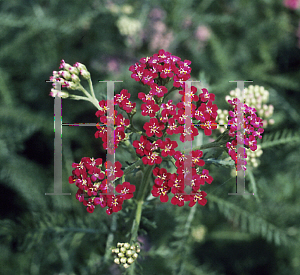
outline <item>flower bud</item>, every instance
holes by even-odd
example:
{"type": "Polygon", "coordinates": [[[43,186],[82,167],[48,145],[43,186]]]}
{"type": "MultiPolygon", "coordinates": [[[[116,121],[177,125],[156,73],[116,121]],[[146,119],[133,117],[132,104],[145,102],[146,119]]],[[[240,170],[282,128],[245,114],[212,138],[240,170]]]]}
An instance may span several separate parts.
{"type": "Polygon", "coordinates": [[[124,268],[128,268],[130,265],[126,263],[122,266],[124,266],[124,268]]]}
{"type": "Polygon", "coordinates": [[[130,248],[130,244],[129,243],[125,243],[124,246],[126,249],[130,248]]]}
{"type": "Polygon", "coordinates": [[[50,93],[49,95],[53,97],[57,97],[55,96],[63,98],[67,98],[69,97],[69,93],[64,91],[57,90],[53,88],[52,88],[50,93]]]}
{"type": "Polygon", "coordinates": [[[124,254],[120,252],[119,254],[118,252],[118,257],[122,258],[123,256],[124,258],[124,254]]]}
{"type": "Polygon", "coordinates": [[[131,112],[130,114],[133,115],[135,114],[137,110],[136,111],[136,107],[134,107],[134,108],[131,112]]]}
{"type": "Polygon", "coordinates": [[[73,74],[72,73],[71,78],[74,83],[79,83],[80,81],[79,77],[75,74],[73,74]]]}
{"type": "Polygon", "coordinates": [[[120,250],[123,254],[124,253],[126,252],[126,248],[125,247],[121,247],[120,250]]]}
{"type": "Polygon", "coordinates": [[[124,257],[120,259],[120,262],[124,264],[126,263],[127,259],[124,257]]]}
{"type": "Polygon", "coordinates": [[[79,70],[75,67],[71,67],[73,66],[69,67],[69,71],[72,75],[73,74],[79,75],[79,70]]]}
{"type": "Polygon", "coordinates": [[[77,84],[73,82],[65,81],[63,86],[62,84],[62,87],[66,87],[68,89],[72,90],[76,90],[78,88],[78,84],[77,84]]]}
{"type": "Polygon", "coordinates": [[[58,72],[60,76],[61,76],[66,80],[70,80],[71,79],[71,75],[68,71],[62,70],[58,72]]]}
{"type": "Polygon", "coordinates": [[[114,261],[116,264],[120,264],[120,259],[119,258],[115,258],[114,261]]]}
{"type": "Polygon", "coordinates": [[[133,253],[133,251],[132,250],[128,250],[126,253],[127,256],[131,256],[133,253]]]}
{"type": "Polygon", "coordinates": [[[62,60],[61,59],[60,67],[58,68],[63,69],[67,71],[68,71],[71,66],[70,64],[64,62],[66,61],[62,60]]]}
{"type": "Polygon", "coordinates": [[[136,254],[135,252],[132,256],[133,259],[136,259],[138,256],[137,252],[136,254]]]}
{"type": "Polygon", "coordinates": [[[132,258],[130,258],[126,261],[130,264],[132,264],[134,261],[134,259],[132,258]]]}
{"type": "Polygon", "coordinates": [[[80,73],[83,78],[87,80],[90,79],[90,73],[86,70],[80,70],[80,73]]]}
{"type": "Polygon", "coordinates": [[[271,125],[273,125],[275,122],[275,120],[273,119],[271,119],[267,122],[271,125]]]}
{"type": "Polygon", "coordinates": [[[77,62],[72,66],[76,67],[79,71],[83,70],[87,71],[87,69],[85,65],[81,63],[77,62]]]}

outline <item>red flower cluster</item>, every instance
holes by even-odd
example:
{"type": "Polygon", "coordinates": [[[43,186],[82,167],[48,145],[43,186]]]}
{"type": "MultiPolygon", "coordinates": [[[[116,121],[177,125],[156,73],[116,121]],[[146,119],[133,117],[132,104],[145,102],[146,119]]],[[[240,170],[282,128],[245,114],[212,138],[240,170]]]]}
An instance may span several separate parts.
{"type": "MultiPolygon", "coordinates": [[[[114,147],[115,150],[121,141],[125,139],[125,129],[129,127],[130,123],[130,119],[125,119],[122,114],[118,114],[118,112],[114,109],[114,118],[107,116],[108,109],[107,100],[103,100],[99,102],[100,110],[96,111],[96,116],[99,117],[102,124],[108,124],[107,121],[114,124],[115,132],[114,146],[108,146],[107,136],[112,136],[112,130],[106,126],[100,125],[95,126],[100,130],[95,133],[95,138],[102,138],[103,143],[103,147],[106,151],[110,147],[114,147]]],[[[129,113],[135,112],[136,103],[132,103],[129,99],[131,95],[129,94],[127,90],[123,89],[119,94],[115,95],[114,100],[114,105],[118,105],[122,109],[129,113]]],[[[111,154],[115,153],[109,151],[110,155],[111,154]]]]}
{"type": "MultiPolygon", "coordinates": [[[[202,158],[203,152],[199,150],[190,151],[188,155],[176,150],[178,144],[169,137],[177,133],[181,142],[192,141],[199,134],[198,129],[203,129],[205,135],[209,136],[217,126],[216,120],[218,107],[213,103],[215,96],[203,88],[199,94],[195,86],[188,87],[185,83],[190,77],[191,69],[189,60],[183,60],[161,49],[158,53],[150,57],[143,58],[129,68],[132,78],[150,88],[147,94],[140,92],[137,97],[142,100],[141,109],[141,114],[150,118],[143,126],[144,131],[139,140],[133,141],[133,146],[145,165],[160,165],[164,158],[172,158],[177,172],[172,174],[164,168],[155,167],[153,173],[156,178],[151,192],[153,196],[160,197],[161,202],[168,202],[168,193],[174,194],[170,202],[181,207],[188,200],[190,208],[197,203],[206,205],[206,192],[200,190],[200,186],[213,181],[207,169],[202,169],[205,163],[202,158]],[[182,100],[175,105],[171,99],[164,103],[164,97],[175,90],[179,90],[182,100]],[[165,85],[173,80],[173,87],[168,91],[165,85]],[[192,190],[188,195],[185,190],[187,186],[192,190]],[[192,167],[186,167],[186,163],[190,163],[192,167]]],[[[79,189],[75,197],[86,206],[88,212],[93,213],[96,204],[102,207],[108,207],[107,214],[120,211],[124,200],[132,198],[135,187],[128,182],[117,185],[116,190],[119,194],[115,195],[109,179],[122,177],[121,163],[117,162],[113,165],[109,161],[105,163],[105,173],[101,171],[102,159],[83,158],[79,164],[74,163],[72,174],[69,178],[69,183],[75,183],[79,189]]],[[[228,153],[236,162],[238,169],[245,168],[245,160],[246,154],[243,148],[239,148],[236,154],[236,146],[239,140],[244,140],[245,146],[253,151],[257,148],[256,138],[261,138],[262,131],[262,119],[256,116],[256,110],[240,103],[239,99],[229,101],[234,110],[229,112],[231,118],[229,122],[230,126],[229,135],[236,139],[227,143],[228,153]],[[243,120],[245,132],[244,137],[238,130],[242,127],[237,124],[237,111],[241,107],[245,115],[243,120]]],[[[119,143],[126,138],[125,130],[130,127],[130,122],[136,111],[136,104],[130,101],[130,93],[124,89],[119,94],[115,95],[113,104],[118,106],[128,114],[129,120],[116,111],[110,116],[107,99],[99,102],[100,107],[96,114],[102,124],[97,125],[96,138],[102,138],[104,148],[109,154],[113,154],[119,143]],[[115,131],[114,144],[108,144],[113,139],[108,139],[115,131]],[[113,125],[114,129],[106,126],[113,125]]],[[[87,80],[90,76],[84,65],[77,63],[71,66],[62,60],[60,67],[63,71],[54,72],[50,80],[62,82],[62,87],[76,88],[79,81],[79,74],[87,80]]]]}
{"type": "Polygon", "coordinates": [[[171,141],[169,137],[164,138],[166,134],[170,136],[174,134],[180,134],[180,141],[183,142],[186,140],[191,141],[198,135],[198,129],[194,126],[200,126],[204,131],[205,135],[211,135],[213,129],[218,128],[215,120],[217,116],[217,105],[212,103],[215,98],[215,94],[209,94],[207,89],[202,89],[202,93],[198,96],[196,87],[192,86],[190,90],[186,92],[184,82],[190,78],[191,69],[189,60],[181,61],[180,58],[162,50],[150,57],[141,58],[140,63],[136,63],[128,69],[132,72],[131,77],[150,87],[149,94],[139,93],[138,96],[144,103],[141,105],[142,115],[150,117],[150,121],[145,123],[143,127],[146,132],[146,136],[142,135],[139,140],[134,141],[133,145],[136,149],[136,153],[141,156],[144,164],[153,165],[162,163],[162,157],[174,156],[176,160],[177,174],[169,174],[164,167],[160,169],[157,167],[153,170],[153,174],[157,177],[153,186],[152,192],[153,196],[160,196],[160,200],[164,202],[168,201],[168,193],[171,191],[174,195],[171,201],[172,204],[183,205],[185,201],[190,201],[189,206],[193,206],[197,202],[203,205],[206,203],[206,193],[200,190],[200,185],[205,183],[205,179],[209,184],[213,180],[205,168],[201,173],[200,166],[204,166],[204,162],[201,158],[203,153],[199,150],[191,152],[191,155],[186,157],[179,151],[174,151],[178,146],[177,141],[171,141]],[[168,83],[173,78],[173,86],[181,90],[178,93],[182,95],[181,102],[174,105],[172,99],[166,103],[162,103],[162,99],[168,91],[164,84],[168,83]],[[186,105],[190,103],[191,114],[191,118],[197,120],[199,124],[192,124],[190,128],[186,127],[186,105]],[[189,157],[192,158],[192,174],[188,175],[184,169],[184,159],[189,157]],[[184,190],[185,186],[184,182],[190,182],[193,191],[187,195],[184,190]],[[145,136],[162,138],[152,143],[145,136]]]}
{"type": "Polygon", "coordinates": [[[250,107],[245,104],[241,103],[239,99],[235,98],[232,100],[228,100],[229,104],[233,107],[233,111],[229,111],[229,116],[231,117],[228,122],[230,126],[229,132],[229,136],[236,138],[232,142],[227,142],[226,146],[229,154],[236,163],[238,172],[240,169],[246,170],[246,166],[247,162],[245,160],[247,156],[245,149],[242,147],[238,148],[236,153],[236,148],[237,144],[244,144],[246,148],[250,148],[254,152],[257,148],[257,138],[262,138],[261,134],[265,131],[261,128],[263,125],[263,120],[256,115],[256,109],[250,107]],[[238,108],[244,113],[242,124],[238,124],[237,114],[238,108]],[[243,125],[244,130],[245,134],[243,135],[240,131],[243,125]]]}
{"type": "Polygon", "coordinates": [[[124,182],[116,186],[115,190],[120,194],[113,194],[114,187],[107,179],[108,174],[113,175],[116,179],[123,176],[123,172],[121,169],[121,163],[117,161],[114,166],[110,161],[105,163],[105,172],[101,171],[102,165],[102,158],[97,159],[85,157],[78,163],[73,163],[71,167],[75,168],[72,172],[72,176],[69,177],[69,183],[74,184],[79,188],[76,194],[76,199],[83,203],[86,206],[89,213],[93,213],[96,205],[100,205],[102,208],[107,207],[106,213],[109,215],[122,209],[122,205],[124,201],[133,197],[133,192],[135,192],[135,186],[130,184],[129,182],[124,182]]]}

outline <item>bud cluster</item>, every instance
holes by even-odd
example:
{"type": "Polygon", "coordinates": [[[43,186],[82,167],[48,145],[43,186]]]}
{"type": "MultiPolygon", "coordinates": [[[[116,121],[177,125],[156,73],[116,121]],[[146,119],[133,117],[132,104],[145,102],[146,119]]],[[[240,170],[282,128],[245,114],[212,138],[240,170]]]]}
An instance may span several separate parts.
{"type": "MultiPolygon", "coordinates": [[[[270,118],[273,115],[274,107],[273,105],[267,105],[269,98],[269,91],[265,90],[263,86],[254,85],[249,85],[249,87],[244,89],[244,103],[248,106],[256,109],[257,115],[263,119],[263,128],[268,127],[266,126],[274,124],[274,119],[270,118]]],[[[220,125],[224,125],[228,124],[228,112],[229,111],[225,110],[217,109],[218,115],[217,120],[220,125]]],[[[240,89],[236,88],[235,90],[230,91],[230,95],[226,95],[225,99],[228,103],[228,100],[233,100],[233,98],[241,98],[242,94],[240,89]]],[[[221,133],[226,130],[226,126],[221,126],[217,128],[221,133]]]]}
{"type": "Polygon", "coordinates": [[[123,268],[128,268],[137,258],[140,251],[140,248],[138,244],[134,245],[130,245],[129,243],[118,243],[117,246],[117,248],[113,248],[111,252],[115,254],[115,257],[114,262],[117,264],[121,264],[125,267],[123,268]]]}
{"type": "Polygon", "coordinates": [[[53,75],[50,77],[50,81],[54,82],[53,83],[53,88],[51,89],[50,96],[54,97],[57,95],[58,97],[67,98],[69,97],[69,93],[65,91],[61,91],[56,89],[56,83],[61,83],[61,87],[64,88],[71,89],[69,90],[74,90],[78,89],[79,84],[80,80],[79,76],[81,75],[84,79],[90,79],[90,73],[89,73],[84,65],[78,62],[77,62],[72,66],[67,63],[66,64],[64,60],[61,60],[60,67],[59,66],[60,71],[53,71],[53,75]]]}

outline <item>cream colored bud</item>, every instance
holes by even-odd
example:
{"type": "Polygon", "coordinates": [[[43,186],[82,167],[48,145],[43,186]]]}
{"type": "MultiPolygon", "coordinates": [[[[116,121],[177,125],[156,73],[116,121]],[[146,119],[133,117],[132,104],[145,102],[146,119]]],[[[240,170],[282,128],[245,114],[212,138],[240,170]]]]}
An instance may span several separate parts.
{"type": "Polygon", "coordinates": [[[124,268],[128,268],[130,265],[126,263],[122,266],[124,266],[124,268]]]}
{"type": "Polygon", "coordinates": [[[124,254],[120,252],[119,254],[118,252],[118,257],[122,258],[123,256],[124,258],[124,254]]]}
{"type": "Polygon", "coordinates": [[[120,252],[125,253],[126,252],[126,248],[125,247],[121,247],[120,250],[120,252]]]}
{"type": "Polygon", "coordinates": [[[129,243],[125,243],[124,246],[127,250],[128,249],[130,248],[130,244],[129,243]]]}
{"type": "Polygon", "coordinates": [[[271,125],[273,125],[275,122],[275,120],[273,119],[271,119],[267,122],[271,125]]]}
{"type": "Polygon", "coordinates": [[[125,4],[122,8],[122,12],[125,14],[131,14],[133,11],[133,7],[131,5],[125,4]]]}
{"type": "Polygon", "coordinates": [[[116,264],[120,264],[120,259],[119,258],[115,258],[114,261],[116,264]]]}
{"type": "Polygon", "coordinates": [[[133,251],[131,250],[127,250],[126,254],[127,256],[131,256],[133,253],[133,251]]]}
{"type": "Polygon", "coordinates": [[[269,105],[269,112],[273,114],[274,108],[274,106],[273,105],[269,105]]]}
{"type": "Polygon", "coordinates": [[[264,110],[260,109],[259,109],[258,113],[260,117],[262,117],[264,113],[264,110]]]}
{"type": "Polygon", "coordinates": [[[231,100],[231,98],[228,94],[226,97],[225,95],[225,99],[228,103],[228,100],[231,100]]]}
{"type": "Polygon", "coordinates": [[[120,259],[120,262],[124,264],[125,262],[126,264],[127,259],[124,257],[120,259]]]}
{"type": "Polygon", "coordinates": [[[119,247],[123,246],[123,244],[119,242],[117,244],[118,248],[119,247]]]}
{"type": "Polygon", "coordinates": [[[138,256],[137,252],[136,254],[135,252],[132,256],[132,258],[136,259],[138,256]]]}
{"type": "Polygon", "coordinates": [[[130,258],[126,261],[130,264],[132,264],[134,261],[134,259],[132,258],[130,258]]]}

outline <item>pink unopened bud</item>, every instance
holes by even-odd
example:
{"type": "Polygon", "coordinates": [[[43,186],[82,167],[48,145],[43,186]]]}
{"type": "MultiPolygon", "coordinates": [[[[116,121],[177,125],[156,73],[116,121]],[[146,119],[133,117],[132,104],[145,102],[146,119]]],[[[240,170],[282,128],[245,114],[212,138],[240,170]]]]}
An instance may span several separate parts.
{"type": "Polygon", "coordinates": [[[79,71],[78,68],[74,67],[70,66],[72,67],[69,67],[69,71],[72,75],[73,74],[79,75],[79,71]]]}
{"type": "Polygon", "coordinates": [[[89,78],[90,80],[90,73],[86,70],[80,70],[80,73],[83,78],[88,80],[89,78]]]}
{"type": "Polygon", "coordinates": [[[62,70],[64,71],[59,71],[59,75],[63,77],[64,79],[69,80],[71,79],[71,75],[68,71],[62,70]]]}
{"type": "Polygon", "coordinates": [[[68,93],[64,91],[57,90],[53,88],[52,88],[50,93],[49,95],[53,97],[57,97],[55,96],[63,98],[67,98],[69,97],[69,93],[68,93]]]}
{"type": "Polygon", "coordinates": [[[80,78],[75,74],[73,74],[72,73],[71,78],[74,83],[79,83],[80,82],[80,78]]]}
{"type": "Polygon", "coordinates": [[[60,69],[68,70],[71,66],[70,64],[66,63],[65,62],[62,58],[59,68],[60,69]]]}

